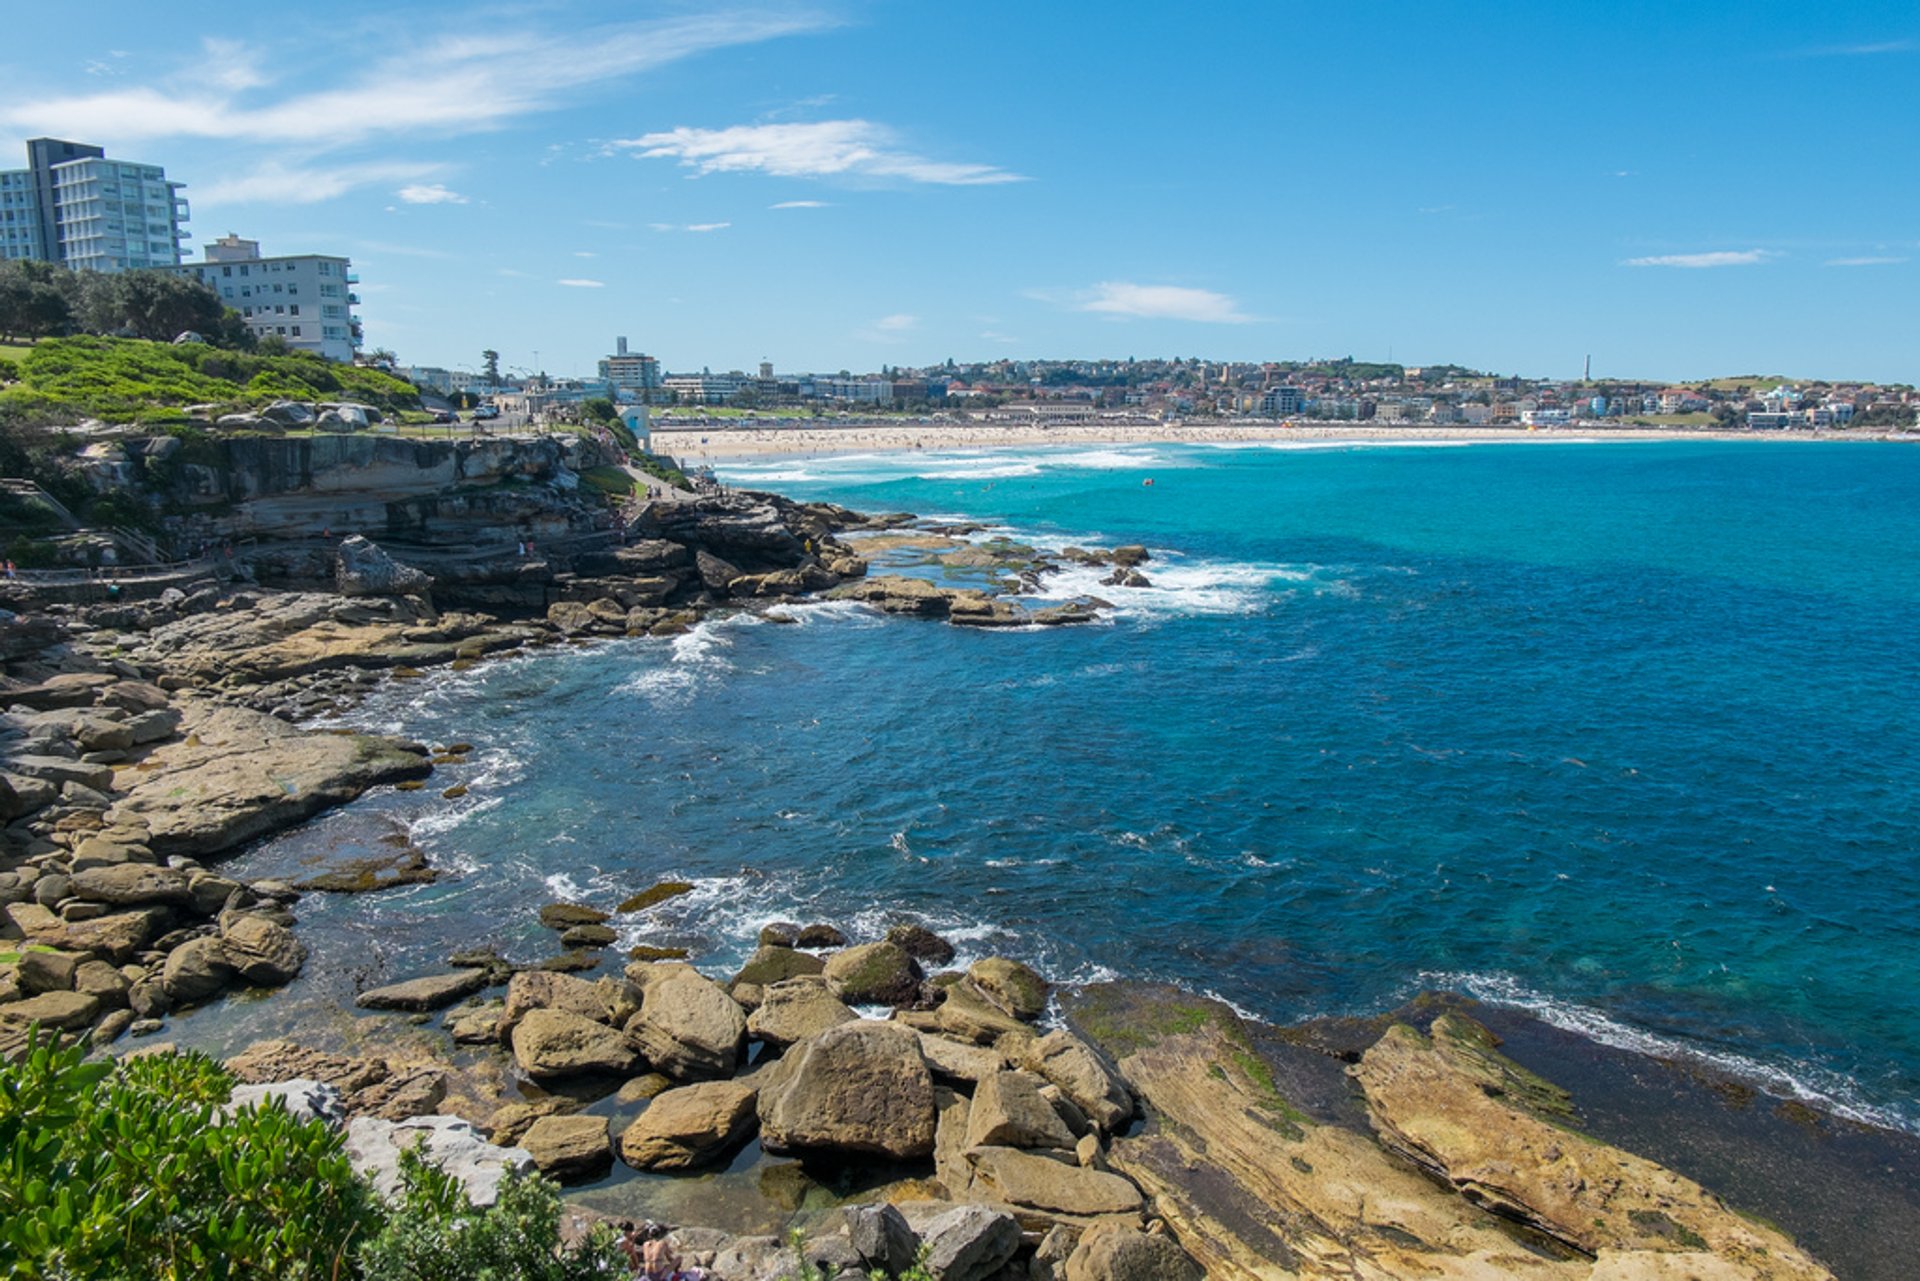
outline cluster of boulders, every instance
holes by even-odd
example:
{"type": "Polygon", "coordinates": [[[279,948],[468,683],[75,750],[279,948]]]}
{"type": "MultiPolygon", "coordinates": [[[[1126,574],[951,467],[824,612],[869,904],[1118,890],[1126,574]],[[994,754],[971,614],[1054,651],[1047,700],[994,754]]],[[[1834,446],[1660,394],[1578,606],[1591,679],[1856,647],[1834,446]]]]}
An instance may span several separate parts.
{"type": "Polygon", "coordinates": [[[300,428],[340,432],[362,431],[385,420],[383,413],[375,406],[354,402],[305,402],[282,399],[253,412],[218,414],[218,406],[189,406],[188,415],[210,418],[218,426],[234,430],[262,432],[300,428]]]}
{"type": "MultiPolygon", "coordinates": [[[[755,1137],[765,1152],[802,1158],[811,1169],[920,1168],[932,1197],[894,1211],[855,1212],[808,1244],[808,1260],[831,1276],[902,1267],[925,1254],[940,1281],[1141,1276],[1098,1260],[1151,1258],[1167,1277],[1199,1275],[1154,1217],[1138,1186],[1108,1168],[1107,1145],[1135,1119],[1136,1096],[1105,1054],[1068,1030],[1037,1026],[1050,1007],[1051,985],[1022,961],[992,956],[957,971],[953,945],[920,925],[897,925],[883,938],[853,945],[833,926],[774,924],[738,972],[718,980],[681,961],[641,960],[606,978],[476,963],[362,992],[361,1007],[414,1014],[445,1008],[445,1026],[457,1044],[498,1048],[530,1089],[495,1108],[480,1127],[497,1152],[483,1168],[515,1168],[521,1161],[565,1182],[603,1177],[615,1160],[655,1173],[699,1172],[727,1162],[755,1137]],[[624,1120],[584,1110],[585,1101],[610,1096],[624,1120]]],[[[394,1075],[275,1041],[229,1065],[248,1082],[279,1073],[341,1090],[341,1116],[396,1121],[394,1075]]],[[[775,1278],[795,1259],[790,1243],[689,1232],[679,1243],[722,1278],[775,1278]]],[[[551,905],[542,917],[554,929],[593,929],[604,915],[577,905],[551,905]]],[[[421,1113],[440,1107],[445,1089],[402,1074],[421,1113]]],[[[647,906],[685,887],[667,884],[635,898],[647,906]]]]}

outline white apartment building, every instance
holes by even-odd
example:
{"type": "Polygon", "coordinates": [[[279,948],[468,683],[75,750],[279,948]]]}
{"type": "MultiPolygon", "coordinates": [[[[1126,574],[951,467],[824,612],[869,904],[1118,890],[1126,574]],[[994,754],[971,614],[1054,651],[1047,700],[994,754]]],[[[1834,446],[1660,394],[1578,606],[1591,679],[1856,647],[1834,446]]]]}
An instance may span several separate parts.
{"type": "Polygon", "coordinates": [[[216,290],[224,304],[237,310],[256,338],[275,335],[284,339],[293,350],[311,352],[341,363],[351,363],[362,338],[359,318],[351,311],[360,301],[351,287],[358,282],[346,257],[322,255],[260,256],[258,243],[230,234],[205,247],[204,262],[171,268],[216,290]]]}
{"type": "Polygon", "coordinates": [[[705,373],[696,375],[670,375],[661,380],[664,390],[676,395],[680,404],[723,404],[739,393],[745,381],[744,376],[739,374],[715,375],[705,373]]]}
{"type": "Polygon", "coordinates": [[[108,272],[177,265],[181,260],[189,205],[178,193],[183,184],[167,181],[162,167],[107,159],[101,147],[42,137],[28,141],[28,169],[0,172],[0,258],[48,260],[75,269],[108,272]]]}

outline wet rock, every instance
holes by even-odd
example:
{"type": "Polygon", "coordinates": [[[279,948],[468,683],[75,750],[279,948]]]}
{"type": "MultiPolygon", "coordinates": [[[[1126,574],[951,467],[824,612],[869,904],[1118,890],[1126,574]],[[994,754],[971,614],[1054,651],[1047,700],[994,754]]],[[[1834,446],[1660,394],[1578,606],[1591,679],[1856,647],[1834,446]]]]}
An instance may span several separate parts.
{"type": "Polygon", "coordinates": [[[464,969],[444,974],[427,976],[364,991],[356,998],[356,1005],[364,1009],[422,1012],[443,1008],[478,992],[487,986],[488,976],[484,970],[464,969]]]}
{"type": "Polygon", "coordinates": [[[730,1154],[751,1135],[756,1124],[756,1088],[737,1081],[713,1081],[671,1089],[657,1095],[643,1113],[621,1134],[620,1155],[627,1164],[643,1170],[682,1170],[707,1165],[730,1154]]]}
{"type": "Polygon", "coordinates": [[[814,923],[799,929],[795,937],[793,946],[810,950],[824,950],[845,947],[849,939],[839,930],[830,924],[814,923]]]}
{"type": "Polygon", "coordinates": [[[594,924],[582,924],[569,927],[562,933],[561,940],[562,945],[567,948],[596,948],[608,946],[616,940],[617,936],[614,930],[604,925],[594,924]]]}
{"type": "Polygon", "coordinates": [[[975,963],[967,972],[967,982],[997,1008],[1018,1019],[1031,1022],[1045,1012],[1050,990],[1049,984],[1036,972],[1021,962],[1001,957],[990,957],[975,963]]]}
{"type": "Polygon", "coordinates": [[[676,897],[692,892],[695,886],[687,881],[662,881],[647,889],[631,896],[622,902],[618,909],[622,915],[643,911],[676,897]]]}
{"type": "Polygon", "coordinates": [[[605,1118],[594,1116],[552,1115],[536,1119],[519,1140],[519,1146],[528,1152],[541,1172],[563,1183],[601,1177],[611,1165],[612,1153],[605,1118]]]}
{"type": "Polygon", "coordinates": [[[870,1004],[907,1005],[916,999],[923,974],[917,962],[896,944],[883,941],[845,949],[829,958],[824,970],[830,989],[848,1005],[870,1004]]]}
{"type": "Polygon", "coordinates": [[[916,924],[900,924],[889,928],[886,938],[916,960],[934,966],[943,966],[954,960],[955,950],[952,944],[927,928],[916,924]]]}
{"type": "Polygon", "coordinates": [[[790,1048],[774,1079],[762,1087],[759,1104],[763,1144],[773,1151],[808,1150],[879,1155],[900,1159],[921,1158],[932,1154],[935,1120],[932,1076],[910,1029],[865,1020],[840,1025],[790,1048]]]}
{"type": "Polygon", "coordinates": [[[542,925],[550,929],[564,930],[572,926],[584,924],[600,924],[611,918],[609,913],[584,905],[565,903],[552,903],[540,909],[539,918],[542,925]]]}
{"type": "Polygon", "coordinates": [[[816,956],[787,947],[762,944],[731,981],[735,984],[751,984],[764,987],[792,978],[823,974],[826,963],[816,956]]]}

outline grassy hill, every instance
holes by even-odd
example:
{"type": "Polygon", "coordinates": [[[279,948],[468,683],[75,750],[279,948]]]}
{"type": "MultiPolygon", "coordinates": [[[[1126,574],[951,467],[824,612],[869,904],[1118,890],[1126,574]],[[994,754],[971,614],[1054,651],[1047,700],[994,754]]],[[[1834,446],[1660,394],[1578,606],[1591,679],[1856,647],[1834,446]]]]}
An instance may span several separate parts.
{"type": "Polygon", "coordinates": [[[393,412],[419,407],[418,393],[409,383],[377,371],[338,364],[307,354],[267,355],[225,350],[199,344],[176,345],[139,340],[84,336],[45,340],[28,349],[0,352],[0,424],[57,425],[85,418],[156,423],[183,420],[186,405],[213,404],[230,413],[258,407],[279,399],[359,401],[393,412]]]}

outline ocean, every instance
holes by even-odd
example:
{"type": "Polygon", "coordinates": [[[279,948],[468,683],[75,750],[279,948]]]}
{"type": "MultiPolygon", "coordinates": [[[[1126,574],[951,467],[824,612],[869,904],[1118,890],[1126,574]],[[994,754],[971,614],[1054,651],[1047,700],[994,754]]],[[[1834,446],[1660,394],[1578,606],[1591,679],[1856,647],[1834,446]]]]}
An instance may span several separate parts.
{"type": "MultiPolygon", "coordinates": [[[[770,920],[829,921],[864,939],[903,919],[928,923],[973,956],[1017,954],[1063,982],[1118,976],[1179,982],[1272,1021],[1385,1010],[1427,988],[1458,989],[1620,1045],[1704,1058],[1769,1089],[1902,1129],[1920,1130],[1920,449],[1894,444],[1555,442],[1474,445],[1155,446],[772,458],[722,467],[726,482],[855,507],[963,519],[1035,547],[1147,544],[1149,588],[1105,588],[1088,568],[1048,580],[1047,598],[1094,592],[1116,607],[1091,627],[980,632],[833,603],[793,607],[794,626],[735,616],[671,640],[610,641],[386,685],[348,722],[477,749],[419,793],[381,792],[242,856],[241,875],[289,874],[405,836],[451,873],[438,883],[368,896],[308,896],[298,908],[315,959],[289,993],[192,1015],[182,1039],[236,1042],[286,1030],[316,1002],[349,1002],[355,986],[438,969],[449,951],[487,941],[524,960],[556,950],[534,911],[555,898],[611,905],[659,880],[687,879],[696,890],[620,925],[623,943],[688,947],[703,968],[728,973],[770,920]]],[[[899,572],[969,575],[922,563],[899,572]]]]}

